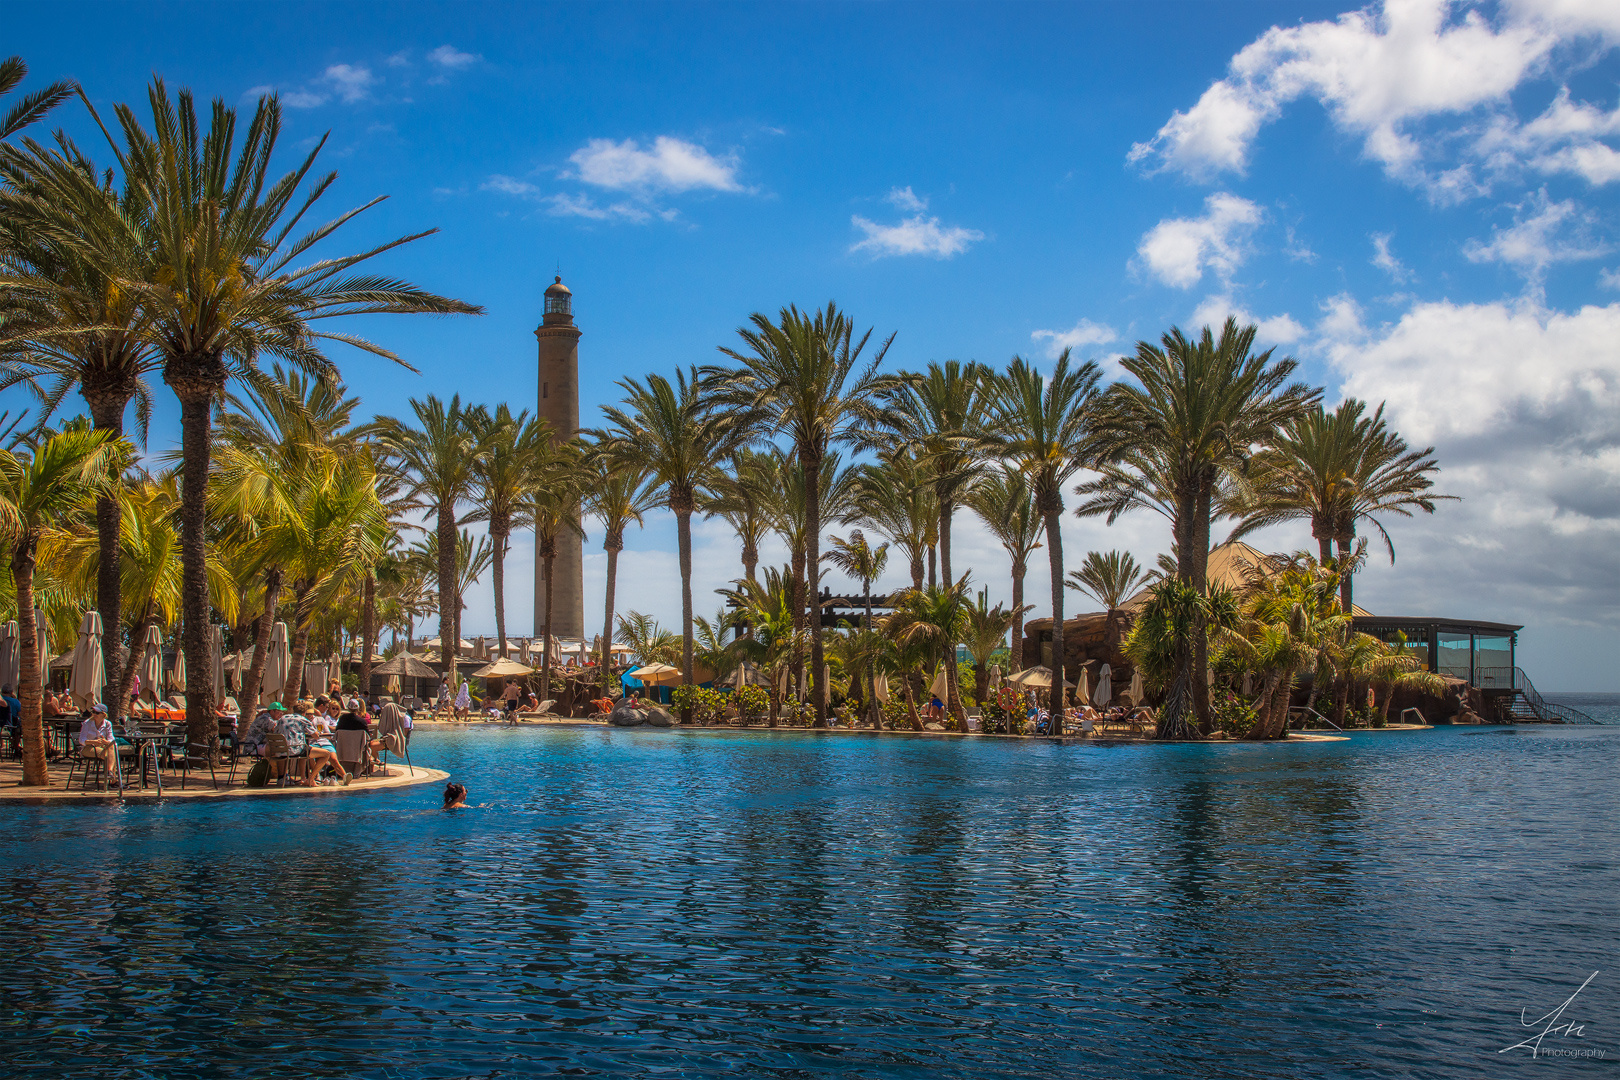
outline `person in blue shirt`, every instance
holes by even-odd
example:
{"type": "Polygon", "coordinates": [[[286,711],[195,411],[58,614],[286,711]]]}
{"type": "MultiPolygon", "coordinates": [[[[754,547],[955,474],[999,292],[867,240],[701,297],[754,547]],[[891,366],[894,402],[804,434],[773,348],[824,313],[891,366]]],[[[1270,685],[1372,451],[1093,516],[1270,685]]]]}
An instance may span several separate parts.
{"type": "Polygon", "coordinates": [[[0,686],[0,701],[3,701],[7,713],[0,721],[0,725],[12,728],[20,728],[21,702],[14,694],[11,685],[0,686]]]}

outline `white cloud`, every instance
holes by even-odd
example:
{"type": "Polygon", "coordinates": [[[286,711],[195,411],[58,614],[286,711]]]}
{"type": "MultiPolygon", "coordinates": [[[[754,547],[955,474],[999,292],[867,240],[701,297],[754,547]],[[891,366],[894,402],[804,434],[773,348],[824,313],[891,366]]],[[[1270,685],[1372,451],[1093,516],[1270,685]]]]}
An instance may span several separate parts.
{"type": "Polygon", "coordinates": [[[1199,218],[1164,219],[1142,237],[1138,250],[1153,275],[1166,284],[1188,289],[1201,279],[1207,266],[1225,280],[1247,257],[1247,236],[1263,217],[1261,209],[1249,200],[1224,192],[1211,195],[1205,201],[1205,214],[1199,218]]]}
{"type": "Polygon", "coordinates": [[[927,199],[915,195],[910,185],[904,188],[893,188],[885,198],[889,202],[904,212],[913,213],[920,213],[926,210],[928,205],[927,199]]]}
{"type": "Polygon", "coordinates": [[[368,67],[338,64],[327,67],[322,77],[336,92],[345,103],[355,103],[368,97],[372,86],[377,80],[368,67]]]}
{"type": "Polygon", "coordinates": [[[1030,334],[1033,341],[1046,341],[1046,356],[1054,360],[1066,349],[1078,349],[1088,345],[1108,344],[1118,339],[1118,332],[1111,327],[1082,318],[1069,330],[1035,330],[1030,334]]]}
{"type": "Polygon", "coordinates": [[[1620,626],[1620,359],[1611,344],[1620,337],[1620,303],[1565,313],[1549,311],[1531,301],[1460,304],[1444,301],[1416,304],[1395,324],[1368,332],[1357,318],[1326,328],[1325,352],[1343,377],[1343,394],[1387,403],[1390,422],[1417,449],[1432,443],[1443,468],[1437,490],[1464,497],[1461,504],[1442,504],[1434,517],[1398,524],[1399,581],[1362,597],[1369,610],[1394,614],[1430,612],[1526,623],[1620,626]]]}
{"type": "Polygon", "coordinates": [[[1599,275],[1599,284],[1607,288],[1620,290],[1620,269],[1602,269],[1599,275]]]}
{"type": "Polygon", "coordinates": [[[1579,208],[1573,200],[1551,202],[1543,189],[1515,206],[1515,224],[1507,228],[1494,228],[1491,241],[1470,240],[1463,248],[1464,255],[1472,262],[1502,262],[1511,266],[1533,283],[1539,282],[1548,267],[1554,263],[1596,258],[1611,249],[1592,238],[1593,215],[1579,208]]]}
{"type": "Polygon", "coordinates": [[[267,84],[251,87],[243,92],[240,99],[243,102],[252,102],[263,96],[275,93],[275,87],[267,84]]]}
{"type": "Polygon", "coordinates": [[[479,185],[479,190],[495,192],[522,197],[535,197],[539,195],[539,190],[535,185],[501,174],[493,174],[489,179],[479,185]]]}
{"type": "Polygon", "coordinates": [[[389,56],[385,59],[385,63],[391,67],[401,67],[410,66],[409,51],[403,50],[389,56]]]}
{"type": "Polygon", "coordinates": [[[893,225],[886,225],[871,221],[858,215],[852,216],[852,224],[866,234],[865,238],[850,246],[850,252],[866,251],[877,257],[900,255],[925,255],[944,260],[965,252],[972,244],[985,238],[981,231],[958,226],[942,226],[938,217],[928,218],[918,214],[893,225]]]}
{"type": "Polygon", "coordinates": [[[1391,249],[1392,233],[1381,233],[1370,236],[1374,249],[1374,257],[1370,260],[1371,264],[1387,273],[1394,282],[1402,284],[1412,280],[1413,274],[1393,253],[1391,249]]]}
{"type": "Polygon", "coordinates": [[[1318,255],[1305,244],[1296,237],[1295,229],[1291,226],[1286,229],[1285,253],[1291,260],[1312,264],[1318,260],[1318,255]]]}
{"type": "Polygon", "coordinates": [[[446,44],[438,47],[427,54],[428,59],[441,67],[452,70],[458,70],[471,66],[482,59],[481,55],[458,51],[453,46],[446,44]]]}
{"type": "Polygon", "coordinates": [[[593,139],[569,157],[581,182],[612,190],[683,192],[693,190],[736,192],[744,190],[735,177],[740,164],[734,154],[716,158],[701,146],[668,136],[658,136],[650,149],[643,150],[636,141],[627,139],[620,144],[609,139],[593,139]]]}
{"type": "Polygon", "coordinates": [[[1590,105],[1569,102],[1566,90],[1542,118],[1522,126],[1512,113],[1511,92],[1561,63],[1577,68],[1583,61],[1556,47],[1598,34],[1608,46],[1620,40],[1610,0],[1532,0],[1509,4],[1493,21],[1471,5],[1445,0],[1389,0],[1327,21],[1271,28],[1232,58],[1226,77],[1213,83],[1187,112],[1176,111],[1151,140],[1133,145],[1128,160],[1201,178],[1225,171],[1245,172],[1257,133],[1290,103],[1304,97],[1321,103],[1337,128],[1361,138],[1364,155],[1382,164],[1390,176],[1425,187],[1435,201],[1454,201],[1480,193],[1490,185],[1476,173],[1476,164],[1492,173],[1524,164],[1544,172],[1571,172],[1599,184],[1620,178],[1620,154],[1599,140],[1616,122],[1590,105]],[[1456,141],[1467,161],[1433,167],[1430,159],[1456,141]],[[1476,121],[1481,113],[1492,118],[1482,129],[1476,121]]]}
{"type": "Polygon", "coordinates": [[[1257,329],[1256,337],[1261,344],[1286,345],[1298,341],[1306,335],[1306,328],[1286,313],[1268,318],[1260,318],[1235,302],[1229,294],[1207,296],[1193,312],[1189,322],[1188,332],[1190,337],[1208,327],[1217,333],[1228,317],[1234,317],[1240,326],[1255,325],[1257,329]]]}
{"type": "Polygon", "coordinates": [[[324,104],[328,100],[326,95],[310,91],[290,91],[280,94],[280,100],[283,105],[292,108],[314,108],[324,104]]]}
{"type": "MultiPolygon", "coordinates": [[[[626,202],[621,202],[605,206],[598,205],[587,195],[556,194],[550,197],[548,213],[554,216],[571,216],[600,221],[616,220],[642,224],[652,219],[653,214],[642,207],[626,202]]],[[[660,211],[659,216],[669,221],[674,215],[674,211],[660,211]]]]}

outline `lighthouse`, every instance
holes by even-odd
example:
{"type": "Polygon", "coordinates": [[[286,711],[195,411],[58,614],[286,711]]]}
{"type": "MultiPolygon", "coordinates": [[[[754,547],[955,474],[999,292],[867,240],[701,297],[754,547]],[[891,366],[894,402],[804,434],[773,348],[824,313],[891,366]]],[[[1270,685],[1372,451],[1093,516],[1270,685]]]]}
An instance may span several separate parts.
{"type": "MultiPolygon", "coordinates": [[[[575,326],[571,307],[572,295],[559,276],[545,291],[542,324],[534,331],[538,344],[538,416],[550,424],[555,442],[567,441],[577,433],[579,425],[578,370],[578,342],[582,332],[575,326]]],[[[582,537],[569,529],[556,536],[556,552],[552,573],[552,634],[559,639],[584,640],[584,619],[582,567],[582,537]]],[[[537,638],[543,633],[546,592],[544,565],[537,537],[535,573],[534,633],[537,638]]]]}

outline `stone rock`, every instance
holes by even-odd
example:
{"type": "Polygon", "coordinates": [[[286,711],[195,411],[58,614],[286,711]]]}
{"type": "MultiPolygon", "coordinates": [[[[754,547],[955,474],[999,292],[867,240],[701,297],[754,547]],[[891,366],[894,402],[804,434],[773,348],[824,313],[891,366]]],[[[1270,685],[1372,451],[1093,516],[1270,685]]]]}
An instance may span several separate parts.
{"type": "Polygon", "coordinates": [[[651,726],[666,728],[673,727],[675,720],[671,713],[659,706],[651,706],[646,711],[646,723],[651,726]]]}
{"type": "Polygon", "coordinates": [[[609,725],[624,727],[640,726],[648,722],[647,712],[635,709],[622,703],[615,707],[608,719],[609,725]]]}
{"type": "Polygon", "coordinates": [[[929,722],[924,724],[925,730],[940,732],[946,730],[943,724],[936,722],[929,722]]]}

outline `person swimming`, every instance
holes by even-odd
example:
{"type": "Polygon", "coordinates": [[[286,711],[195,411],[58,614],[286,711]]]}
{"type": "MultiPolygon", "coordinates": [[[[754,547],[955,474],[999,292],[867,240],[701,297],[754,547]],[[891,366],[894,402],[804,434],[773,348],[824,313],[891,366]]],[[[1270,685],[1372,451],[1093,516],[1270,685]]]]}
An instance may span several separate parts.
{"type": "Polygon", "coordinates": [[[461,784],[452,782],[447,784],[444,794],[444,802],[443,809],[466,808],[467,788],[461,784]]]}

